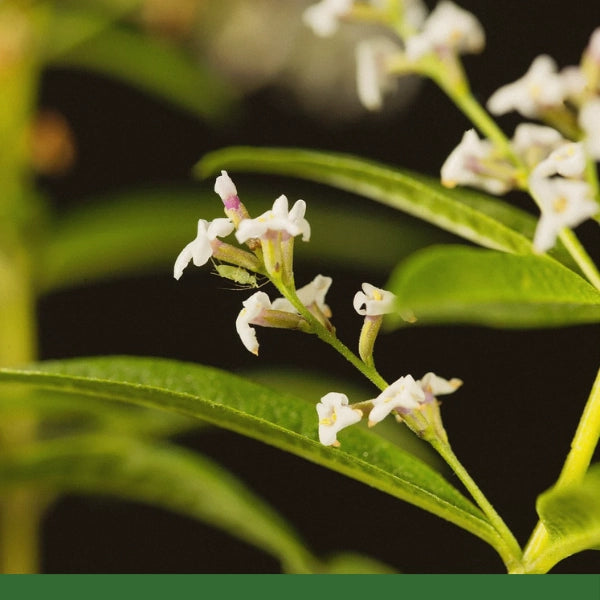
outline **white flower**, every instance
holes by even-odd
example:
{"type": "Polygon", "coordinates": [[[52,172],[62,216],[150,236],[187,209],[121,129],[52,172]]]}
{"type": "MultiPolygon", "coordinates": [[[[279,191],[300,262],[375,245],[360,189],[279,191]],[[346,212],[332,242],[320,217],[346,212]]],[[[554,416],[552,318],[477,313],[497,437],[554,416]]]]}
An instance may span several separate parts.
{"type": "MultiPolygon", "coordinates": [[[[321,313],[327,317],[331,317],[331,311],[329,307],[325,302],[325,297],[332,282],[332,278],[318,274],[314,280],[296,291],[298,297],[302,304],[308,308],[314,305],[319,309],[321,313]]],[[[279,298],[273,301],[272,306],[273,310],[280,310],[288,312],[297,312],[292,304],[285,298],[279,298]]]]}
{"type": "Polygon", "coordinates": [[[466,131],[459,145],[453,150],[444,163],[441,169],[441,179],[443,185],[450,188],[459,185],[467,185],[483,189],[493,194],[500,195],[505,193],[512,187],[512,183],[493,175],[488,168],[492,163],[494,147],[490,141],[480,139],[474,129],[466,131]]]}
{"type": "Polygon", "coordinates": [[[418,382],[426,395],[430,394],[433,396],[443,395],[452,393],[458,389],[462,384],[462,380],[454,378],[448,381],[432,372],[427,372],[418,382]]]}
{"type": "MultiPolygon", "coordinates": [[[[584,143],[589,154],[595,161],[600,161],[600,98],[596,97],[584,104],[581,108],[579,114],[579,124],[585,133],[586,137],[584,143]]],[[[600,27],[597,36],[600,40],[600,27]]]]}
{"type": "Polygon", "coordinates": [[[548,157],[537,165],[532,174],[535,178],[552,176],[557,174],[566,177],[579,178],[583,176],[586,166],[586,156],[583,143],[566,142],[550,153],[548,157]]]}
{"type": "Polygon", "coordinates": [[[523,77],[498,89],[488,100],[487,107],[493,114],[500,115],[515,110],[519,112],[524,116],[530,118],[536,118],[545,108],[553,108],[561,106],[566,92],[564,83],[558,73],[555,61],[549,55],[540,55],[532,63],[529,69],[523,77]]]}
{"type": "Polygon", "coordinates": [[[320,37],[328,37],[334,34],[338,29],[340,18],[346,15],[352,8],[353,0],[320,0],[322,1],[310,6],[303,12],[303,19],[304,23],[313,30],[314,34],[320,37]]]}
{"type": "Polygon", "coordinates": [[[372,401],[373,407],[370,412],[368,425],[371,427],[385,418],[395,409],[401,409],[405,411],[411,411],[419,408],[420,404],[426,400],[425,393],[419,383],[415,381],[411,374],[401,377],[389,386],[372,401]]]}
{"type": "Polygon", "coordinates": [[[589,185],[583,181],[566,179],[559,177],[554,178],[537,176],[535,172],[530,176],[530,188],[541,208],[541,216],[536,229],[533,242],[534,250],[540,253],[545,252],[554,246],[557,236],[561,229],[568,227],[573,228],[594,215],[598,210],[599,206],[592,198],[592,191],[589,185]]]}
{"type": "Polygon", "coordinates": [[[304,217],[306,209],[306,203],[302,200],[297,200],[289,212],[287,196],[283,195],[276,199],[272,209],[253,219],[245,219],[241,221],[235,235],[239,242],[243,243],[252,238],[260,238],[268,235],[269,232],[283,232],[289,236],[302,235],[302,240],[307,242],[310,238],[310,226],[308,222],[304,217]]]}
{"type": "Polygon", "coordinates": [[[387,70],[387,61],[401,50],[399,46],[386,37],[380,36],[358,42],[355,53],[357,69],[356,74],[358,96],[361,103],[369,110],[377,110],[381,108],[383,94],[395,88],[396,80],[391,77],[387,70]]]}
{"type": "Polygon", "coordinates": [[[532,168],[549,155],[554,150],[563,144],[567,142],[559,132],[551,127],[529,123],[522,123],[517,126],[510,144],[514,150],[523,160],[528,167],[532,168]]]}
{"type": "Polygon", "coordinates": [[[393,293],[376,287],[366,282],[362,284],[362,291],[357,292],[354,297],[353,302],[354,309],[361,315],[370,316],[377,316],[393,312],[394,308],[394,304],[396,297],[393,293]]]}
{"type": "Polygon", "coordinates": [[[184,270],[192,259],[194,266],[201,266],[205,264],[213,254],[212,242],[218,237],[224,237],[228,235],[233,231],[234,227],[233,223],[227,218],[217,218],[210,222],[202,219],[198,221],[197,237],[184,248],[178,256],[175,262],[174,269],[174,277],[178,280],[181,276],[184,270]]]}
{"type": "Polygon", "coordinates": [[[354,424],[360,421],[362,417],[362,412],[348,405],[348,399],[345,394],[334,392],[330,392],[321,398],[321,402],[316,405],[319,421],[319,439],[322,445],[339,447],[340,443],[337,439],[337,434],[341,429],[354,424]]]}
{"type": "Polygon", "coordinates": [[[259,290],[242,303],[244,307],[240,312],[236,320],[236,330],[243,344],[253,354],[258,355],[258,351],[259,345],[257,339],[255,330],[250,325],[261,317],[264,311],[271,309],[271,303],[267,294],[259,290]]]}
{"type": "Polygon", "coordinates": [[[586,91],[586,78],[582,69],[577,66],[567,66],[560,71],[559,75],[564,91],[564,97],[577,101],[586,91]]]}
{"type": "Polygon", "coordinates": [[[449,1],[441,1],[426,20],[420,33],[406,39],[406,55],[411,60],[416,60],[425,54],[431,52],[437,52],[442,54],[446,52],[465,53],[475,53],[481,51],[485,44],[485,36],[483,28],[474,15],[449,1]]]}
{"type": "Polygon", "coordinates": [[[221,200],[225,203],[231,198],[237,196],[237,190],[235,185],[231,179],[228,175],[226,171],[221,171],[221,176],[217,177],[215,182],[214,191],[220,196],[221,200]]]}
{"type": "Polygon", "coordinates": [[[419,380],[415,381],[411,374],[401,377],[387,388],[376,398],[372,401],[373,407],[369,415],[369,423],[370,427],[381,421],[394,410],[399,410],[400,414],[419,409],[422,405],[433,402],[436,396],[452,393],[462,385],[462,381],[455,378],[448,380],[438,376],[432,372],[428,372],[419,380]]]}

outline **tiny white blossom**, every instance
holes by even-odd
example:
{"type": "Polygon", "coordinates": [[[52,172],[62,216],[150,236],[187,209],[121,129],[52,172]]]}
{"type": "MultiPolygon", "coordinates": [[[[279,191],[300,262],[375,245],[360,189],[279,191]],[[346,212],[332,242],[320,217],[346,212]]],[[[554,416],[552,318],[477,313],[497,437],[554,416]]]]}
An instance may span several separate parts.
{"type": "MultiPolygon", "coordinates": [[[[297,290],[296,293],[299,299],[304,306],[309,307],[315,304],[324,316],[331,317],[331,311],[329,307],[325,302],[325,297],[333,279],[319,274],[315,277],[313,281],[297,290]]],[[[273,301],[272,306],[273,310],[280,310],[288,312],[297,312],[292,304],[285,298],[278,298],[273,301]]]]}
{"type": "Polygon", "coordinates": [[[488,100],[487,107],[493,114],[500,115],[515,110],[529,118],[535,118],[545,109],[561,106],[565,96],[565,85],[557,71],[556,62],[549,55],[539,55],[532,63],[525,75],[519,79],[498,89],[488,100]]]}
{"type": "Polygon", "coordinates": [[[580,178],[584,175],[586,164],[586,156],[583,143],[566,142],[550,153],[548,157],[539,163],[534,170],[533,177],[547,177],[558,174],[564,177],[580,178]]]}
{"type": "Polygon", "coordinates": [[[266,236],[270,232],[283,232],[290,236],[302,235],[302,240],[307,242],[310,238],[310,226],[308,222],[304,217],[306,209],[306,203],[302,200],[297,200],[288,212],[288,201],[287,196],[283,195],[275,200],[272,209],[253,219],[245,219],[241,221],[235,235],[239,242],[243,243],[252,238],[260,238],[266,236]]]}
{"type": "Polygon", "coordinates": [[[462,384],[462,380],[454,378],[448,381],[432,372],[428,372],[417,382],[426,394],[430,394],[434,396],[449,394],[457,390],[462,384]]]}
{"type": "Polygon", "coordinates": [[[530,188],[541,208],[541,216],[536,229],[533,242],[534,250],[540,253],[545,252],[554,246],[558,233],[565,227],[573,228],[594,215],[598,210],[599,206],[592,198],[592,191],[589,185],[583,181],[566,179],[559,177],[547,177],[537,176],[535,171],[530,177],[530,188]]]}
{"type": "Polygon", "coordinates": [[[250,325],[260,317],[265,310],[271,309],[271,303],[267,294],[259,290],[243,302],[243,308],[240,312],[236,320],[236,330],[244,346],[253,354],[258,355],[258,351],[259,345],[257,339],[255,330],[250,325]]]}
{"type": "MultiPolygon", "coordinates": [[[[585,103],[581,108],[579,114],[579,124],[583,130],[586,136],[584,141],[586,149],[590,156],[596,161],[600,161],[600,98],[596,97],[585,103]]],[[[600,40],[600,27],[598,30],[598,37],[600,40]]]]}
{"type": "Polygon", "coordinates": [[[489,140],[481,140],[473,128],[466,131],[459,145],[453,150],[444,163],[441,169],[441,179],[443,185],[450,188],[459,185],[467,185],[483,189],[493,194],[500,195],[505,193],[512,187],[512,183],[497,177],[487,172],[486,163],[490,164],[493,156],[494,146],[489,140]]]}
{"type": "Polygon", "coordinates": [[[400,409],[407,411],[411,411],[419,408],[420,404],[426,400],[425,393],[419,383],[415,381],[411,374],[401,377],[385,389],[372,401],[373,407],[370,412],[368,424],[370,427],[381,421],[390,414],[393,410],[400,409]]]}
{"type": "Polygon", "coordinates": [[[224,237],[228,235],[233,231],[234,227],[233,223],[227,218],[217,218],[210,222],[202,219],[198,221],[197,237],[184,248],[178,256],[175,262],[174,269],[174,277],[178,280],[181,276],[184,270],[192,259],[194,266],[201,266],[205,264],[213,254],[213,249],[211,243],[215,241],[217,237],[224,237]]]}
{"type": "Polygon", "coordinates": [[[394,304],[396,297],[393,293],[376,287],[366,282],[362,284],[362,291],[358,291],[355,295],[353,301],[353,305],[358,314],[371,317],[385,314],[393,312],[394,308],[394,304]]]}
{"type": "Polygon", "coordinates": [[[401,49],[394,42],[382,36],[360,41],[355,50],[357,68],[356,72],[357,90],[360,102],[369,110],[377,110],[381,108],[384,93],[393,89],[397,81],[391,77],[387,70],[388,59],[398,53],[401,49]]]}
{"type": "Polygon", "coordinates": [[[220,196],[221,200],[225,203],[231,198],[237,196],[237,190],[235,185],[231,179],[228,175],[226,171],[221,171],[221,176],[217,177],[215,182],[214,191],[220,196]]]}
{"type": "Polygon", "coordinates": [[[464,53],[475,53],[481,51],[485,44],[485,36],[484,31],[480,23],[473,14],[459,7],[452,2],[446,0],[439,3],[426,20],[420,33],[410,37],[406,41],[406,55],[411,60],[416,60],[425,54],[431,52],[437,52],[442,54],[447,52],[464,53]]]}
{"type": "Polygon", "coordinates": [[[341,429],[354,424],[360,421],[362,417],[362,412],[348,405],[348,399],[345,394],[334,392],[330,392],[321,398],[321,402],[316,405],[319,421],[319,426],[318,430],[320,443],[327,446],[339,446],[340,444],[337,438],[337,434],[341,429]]]}
{"type": "Polygon", "coordinates": [[[511,145],[515,152],[521,157],[528,167],[532,168],[549,155],[554,150],[563,144],[567,142],[559,132],[553,128],[546,126],[529,123],[522,123],[517,126],[511,141],[511,145]]]}
{"type": "Polygon", "coordinates": [[[375,425],[395,410],[402,414],[418,409],[424,404],[433,402],[436,396],[453,393],[462,385],[462,380],[454,378],[448,381],[432,372],[428,372],[419,380],[415,381],[411,374],[401,377],[387,388],[376,398],[372,401],[373,407],[369,415],[369,426],[375,425]]]}
{"type": "Polygon", "coordinates": [[[331,36],[338,30],[340,18],[346,15],[352,8],[353,0],[323,0],[306,8],[303,14],[303,20],[306,25],[311,28],[315,35],[322,37],[327,37],[331,36]]]}

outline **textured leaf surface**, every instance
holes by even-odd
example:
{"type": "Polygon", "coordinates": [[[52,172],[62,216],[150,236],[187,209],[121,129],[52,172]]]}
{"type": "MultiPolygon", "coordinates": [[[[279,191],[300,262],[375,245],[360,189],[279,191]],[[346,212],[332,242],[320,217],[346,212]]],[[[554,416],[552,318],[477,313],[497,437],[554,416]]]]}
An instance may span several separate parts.
{"type": "Polygon", "coordinates": [[[103,357],[43,363],[21,370],[0,369],[0,381],[10,385],[20,382],[34,388],[99,397],[173,411],[193,416],[260,440],[347,475],[431,512],[464,528],[485,540],[501,551],[501,544],[496,533],[479,510],[443,478],[424,463],[373,433],[356,428],[350,428],[340,433],[341,449],[322,446],[317,440],[316,410],[305,401],[267,388],[213,368],[160,359],[124,357],[103,357]]]}
{"type": "MultiPolygon", "coordinates": [[[[372,199],[403,211],[482,246],[512,253],[532,253],[531,237],[535,227],[535,219],[526,213],[498,200],[472,190],[444,188],[438,181],[428,177],[348,155],[296,149],[243,147],[233,147],[206,154],[194,169],[199,176],[204,177],[223,169],[284,174],[328,184],[372,199]]],[[[560,248],[556,257],[572,266],[572,262],[560,248]]]]}
{"type": "MultiPolygon", "coordinates": [[[[451,323],[475,324],[497,327],[551,327],[600,322],[600,293],[582,278],[557,262],[547,257],[534,255],[520,256],[454,245],[428,248],[417,252],[398,267],[391,277],[387,287],[398,296],[398,315],[409,321],[416,319],[416,324],[451,323]]],[[[398,325],[402,322],[400,318],[393,318],[388,322],[398,325]]]]}

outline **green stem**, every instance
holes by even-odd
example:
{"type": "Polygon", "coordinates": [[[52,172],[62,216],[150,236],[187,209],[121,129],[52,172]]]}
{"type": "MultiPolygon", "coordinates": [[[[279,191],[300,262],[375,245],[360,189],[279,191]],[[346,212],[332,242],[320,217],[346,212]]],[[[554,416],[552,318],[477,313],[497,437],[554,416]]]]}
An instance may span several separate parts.
{"type": "Polygon", "coordinates": [[[334,348],[377,387],[382,390],[387,388],[388,384],[378,372],[374,365],[367,365],[342,342],[337,337],[334,333],[328,330],[300,301],[295,292],[289,289],[281,282],[271,279],[279,292],[291,303],[298,312],[311,326],[314,332],[320,339],[334,348]]]}
{"type": "Polygon", "coordinates": [[[488,519],[504,542],[505,548],[502,557],[509,572],[514,573],[522,572],[521,558],[522,554],[520,546],[512,533],[464,467],[460,462],[452,450],[449,444],[445,443],[440,440],[431,440],[430,442],[433,447],[452,469],[471,495],[488,519]]]}
{"type": "MultiPolygon", "coordinates": [[[[522,553],[520,546],[509,529],[455,455],[448,443],[444,442],[440,439],[429,440],[432,446],[453,470],[457,475],[491,523],[504,543],[501,547],[496,547],[509,571],[515,573],[523,572],[520,561],[522,553]]],[[[364,362],[350,350],[330,331],[320,323],[300,301],[295,293],[280,282],[272,281],[280,292],[311,325],[316,335],[321,339],[333,347],[381,390],[387,389],[388,384],[379,374],[375,368],[374,364],[364,362]]]]}
{"type": "MultiPolygon", "coordinates": [[[[571,449],[566,459],[554,489],[559,490],[580,482],[586,473],[591,461],[600,436],[600,370],[599,370],[573,439],[571,445],[571,449]]],[[[539,520],[525,549],[524,559],[525,565],[536,563],[539,567],[540,559],[549,544],[549,538],[543,523],[539,520]]],[[[548,570],[552,567],[554,563],[548,566],[548,570]]]]}

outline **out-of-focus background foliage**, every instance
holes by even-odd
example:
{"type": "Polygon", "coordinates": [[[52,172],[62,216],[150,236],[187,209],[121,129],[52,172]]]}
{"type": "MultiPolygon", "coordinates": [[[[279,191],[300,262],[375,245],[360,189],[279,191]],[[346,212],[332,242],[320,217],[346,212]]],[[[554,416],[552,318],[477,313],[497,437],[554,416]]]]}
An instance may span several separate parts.
{"type": "MultiPolygon", "coordinates": [[[[99,49],[89,41],[61,56],[44,70],[39,91],[38,183],[58,214],[133,193],[157,198],[161,206],[183,191],[210,195],[213,181],[192,182],[191,168],[204,153],[231,144],[301,147],[345,151],[435,175],[469,124],[430,82],[405,79],[380,114],[368,114],[359,105],[354,90],[354,43],[364,32],[350,25],[336,39],[320,40],[301,24],[300,13],[310,2],[300,0],[146,0],[101,35],[114,35],[114,45],[105,42],[99,51],[113,53],[113,70],[92,68],[99,49]],[[153,76],[170,78],[174,96],[185,81],[149,47],[138,71],[138,90],[124,82],[123,74],[136,56],[126,37],[141,34],[184,55],[217,82],[195,91],[207,104],[207,113],[192,102],[184,108],[152,91],[153,76]]],[[[381,338],[376,353],[380,371],[391,380],[407,372],[419,377],[428,370],[465,380],[461,392],[444,401],[443,414],[455,451],[523,543],[535,523],[534,497],[552,483],[560,468],[599,361],[598,326],[539,331],[502,331],[471,327],[409,328],[381,338]]],[[[106,264],[101,253],[97,259],[107,278],[91,283],[71,272],[69,286],[46,296],[39,305],[40,353],[43,359],[110,354],[161,356],[213,365],[285,386],[287,369],[337,377],[372,394],[351,367],[316,340],[293,332],[260,330],[261,352],[258,360],[244,349],[235,333],[234,320],[247,292],[230,290],[207,269],[189,268],[178,283],[172,277],[170,264],[162,262],[133,277],[110,277],[122,268],[121,261],[106,264]]],[[[219,460],[287,516],[318,554],[344,550],[363,552],[406,572],[502,572],[493,550],[456,527],[351,480],[232,433],[213,429],[181,437],[181,442],[219,460]]],[[[156,509],[110,500],[67,496],[54,505],[43,524],[44,572],[278,572],[276,561],[212,528],[156,509]]],[[[335,278],[328,298],[340,338],[355,345],[361,322],[352,309],[351,298],[364,280],[381,286],[394,262],[389,253],[449,238],[442,233],[352,195],[290,179],[231,173],[242,199],[257,212],[279,195],[306,199],[314,237],[330,235],[337,215],[359,216],[350,236],[330,241],[340,259],[332,265],[304,247],[299,254],[296,279],[301,285],[320,272],[335,278]],[[372,261],[343,263],[344,250],[369,235],[383,257],[379,267],[372,261]],[[364,213],[386,224],[387,238],[362,225],[364,213]]],[[[600,9],[594,0],[572,3],[465,0],[459,4],[477,15],[487,32],[486,51],[465,60],[475,93],[483,102],[498,86],[522,76],[535,56],[548,51],[560,65],[576,64],[593,28],[600,25],[600,9]]],[[[588,552],[564,561],[553,572],[598,572],[598,554],[588,552]]],[[[195,219],[220,214],[217,195],[212,214],[192,211],[185,236],[174,242],[174,254],[195,235],[195,219]]],[[[594,257],[600,259],[598,228],[591,222],[579,228],[594,257]]],[[[509,133],[520,119],[509,114],[500,121],[509,133]]],[[[119,0],[90,2],[100,14],[119,0]]],[[[140,250],[152,255],[153,238],[140,240],[140,250]]],[[[516,194],[509,199],[529,209],[528,199],[516,194]]],[[[134,213],[124,218],[144,220],[152,216],[134,213]]]]}

